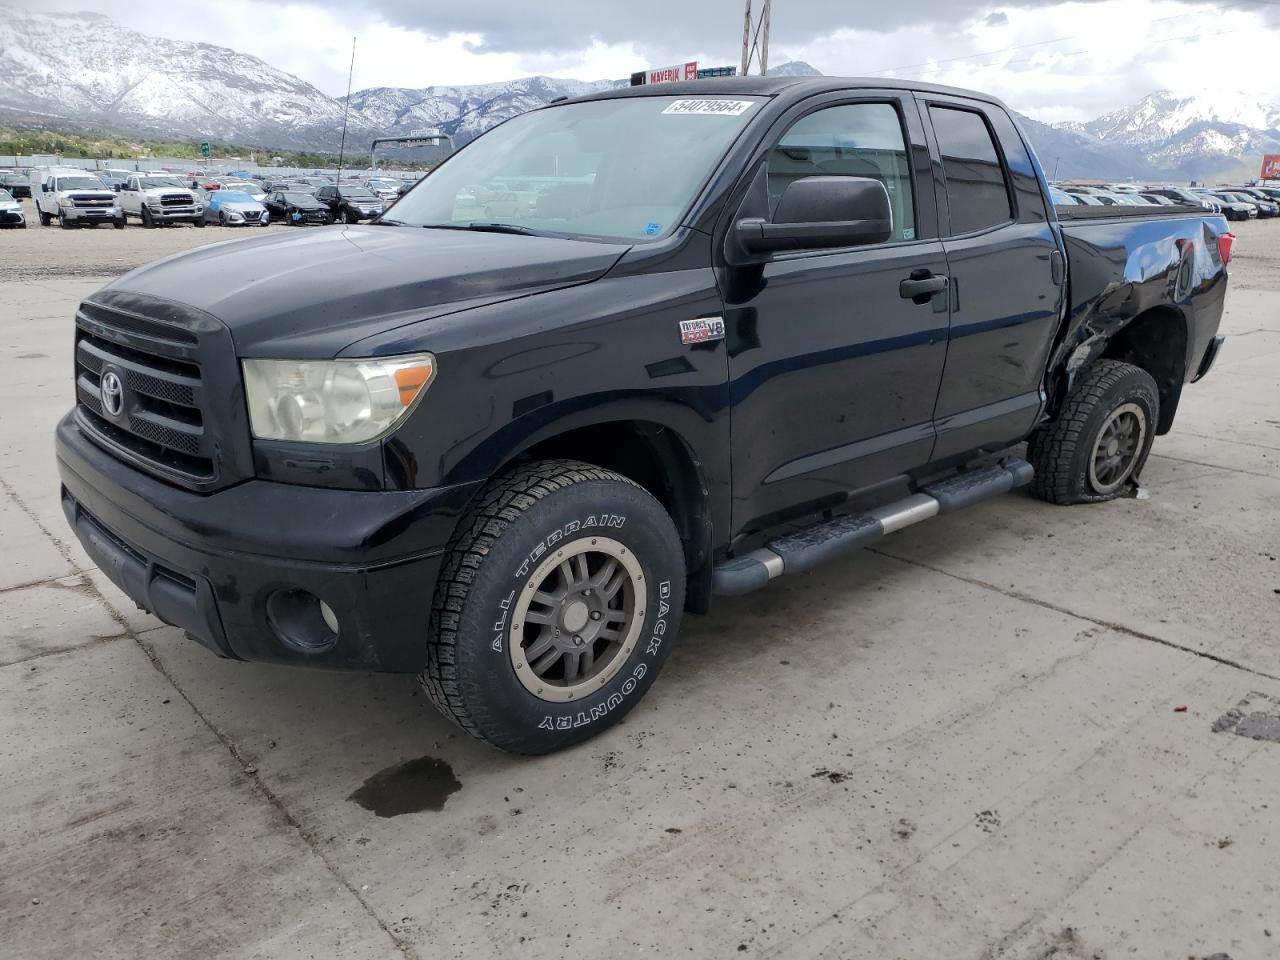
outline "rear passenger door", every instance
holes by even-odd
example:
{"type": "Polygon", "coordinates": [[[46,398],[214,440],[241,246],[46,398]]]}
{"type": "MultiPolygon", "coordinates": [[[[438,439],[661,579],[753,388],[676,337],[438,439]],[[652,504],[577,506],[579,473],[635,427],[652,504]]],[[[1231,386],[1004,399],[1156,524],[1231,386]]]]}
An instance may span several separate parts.
{"type": "Polygon", "coordinates": [[[1043,378],[1049,351],[1060,323],[1065,293],[1065,271],[1057,235],[1051,225],[1039,181],[1027,149],[1010,117],[997,106],[955,97],[919,95],[921,108],[930,128],[931,145],[940,183],[938,210],[951,284],[950,326],[947,355],[934,418],[938,437],[933,459],[942,460],[982,449],[997,449],[1024,438],[1038,418],[1043,400],[1043,378]]]}

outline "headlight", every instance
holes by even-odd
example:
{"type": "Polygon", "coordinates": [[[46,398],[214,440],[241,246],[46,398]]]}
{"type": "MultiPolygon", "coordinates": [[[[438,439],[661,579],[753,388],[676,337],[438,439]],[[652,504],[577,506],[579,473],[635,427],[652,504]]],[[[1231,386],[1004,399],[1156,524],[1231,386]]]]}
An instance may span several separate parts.
{"type": "Polygon", "coordinates": [[[426,353],[389,358],[323,361],[243,360],[243,369],[251,427],[255,438],[326,443],[359,443],[380,437],[406,415],[434,378],[436,366],[433,355],[426,353]]]}
{"type": "Polygon", "coordinates": [[[73,199],[68,197],[63,197],[58,200],[58,205],[61,207],[70,208],[74,208],[75,203],[73,199]]]}

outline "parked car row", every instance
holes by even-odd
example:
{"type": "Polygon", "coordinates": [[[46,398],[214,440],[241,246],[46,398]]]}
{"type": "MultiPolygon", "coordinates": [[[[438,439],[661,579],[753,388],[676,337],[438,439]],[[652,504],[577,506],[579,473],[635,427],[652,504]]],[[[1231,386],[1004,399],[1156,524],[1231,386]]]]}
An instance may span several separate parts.
{"type": "Polygon", "coordinates": [[[1280,215],[1280,187],[1259,186],[1239,187],[1235,186],[1195,187],[1186,188],[1170,185],[1111,184],[1104,186],[1058,183],[1050,188],[1056,204],[1060,206],[1081,205],[1126,206],[1183,206],[1221,214],[1229,220],[1242,220],[1280,215]]]}
{"type": "Polygon", "coordinates": [[[50,226],[55,219],[65,229],[108,223],[121,230],[131,218],[147,228],[184,223],[202,227],[212,222],[224,226],[265,226],[273,222],[299,226],[368,221],[378,217],[418,181],[390,177],[338,178],[324,175],[271,179],[239,170],[225,175],[171,173],[167,171],[87,170],[69,167],[46,167],[0,173],[0,226],[26,227],[26,217],[17,198],[32,197],[41,226],[50,226]]]}

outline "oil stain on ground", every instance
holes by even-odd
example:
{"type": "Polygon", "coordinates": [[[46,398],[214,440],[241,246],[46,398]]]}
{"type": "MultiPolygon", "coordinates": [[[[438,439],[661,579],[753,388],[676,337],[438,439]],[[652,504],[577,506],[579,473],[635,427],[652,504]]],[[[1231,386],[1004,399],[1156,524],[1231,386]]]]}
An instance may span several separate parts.
{"type": "Polygon", "coordinates": [[[1280,701],[1263,693],[1251,692],[1232,709],[1219,718],[1213,725],[1213,732],[1228,732],[1256,740],[1262,740],[1280,743],[1280,701]]]}
{"type": "Polygon", "coordinates": [[[369,777],[348,799],[382,818],[388,818],[416,812],[442,810],[449,796],[461,789],[461,784],[455,777],[449,764],[442,760],[425,756],[389,767],[369,777]]]}

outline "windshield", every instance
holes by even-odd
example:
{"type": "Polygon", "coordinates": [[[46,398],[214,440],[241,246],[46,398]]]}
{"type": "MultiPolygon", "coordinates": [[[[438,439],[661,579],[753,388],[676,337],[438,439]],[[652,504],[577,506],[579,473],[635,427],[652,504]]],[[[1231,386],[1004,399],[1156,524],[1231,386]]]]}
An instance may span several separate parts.
{"type": "Polygon", "coordinates": [[[675,228],[716,164],[753,115],[759,100],[644,96],[573,103],[530,112],[498,126],[453,155],[395,204],[393,222],[422,226],[465,227],[472,223],[513,225],[531,233],[624,240],[658,239],[675,228]]]}
{"type": "Polygon", "coordinates": [[[57,177],[55,189],[63,191],[68,190],[108,190],[106,186],[99,178],[86,176],[57,177]]]}
{"type": "Polygon", "coordinates": [[[9,203],[16,202],[11,194],[6,190],[0,188],[0,203],[9,203]]]}
{"type": "Polygon", "coordinates": [[[396,188],[400,185],[399,181],[388,179],[374,179],[367,182],[366,186],[371,189],[376,189],[380,188],[387,189],[392,189],[396,188]]]}
{"type": "Polygon", "coordinates": [[[344,187],[340,188],[340,194],[344,199],[365,200],[378,200],[368,189],[354,187],[344,187]]]}
{"type": "Polygon", "coordinates": [[[186,184],[180,178],[174,177],[146,177],[139,182],[142,189],[168,188],[185,188],[186,184]]]}
{"type": "Polygon", "coordinates": [[[240,202],[249,203],[253,202],[252,198],[248,194],[241,191],[225,190],[215,191],[214,196],[221,202],[240,202]]]}
{"type": "Polygon", "coordinates": [[[297,205],[306,206],[319,206],[313,195],[307,193],[291,192],[281,194],[285,202],[297,205]]]}

